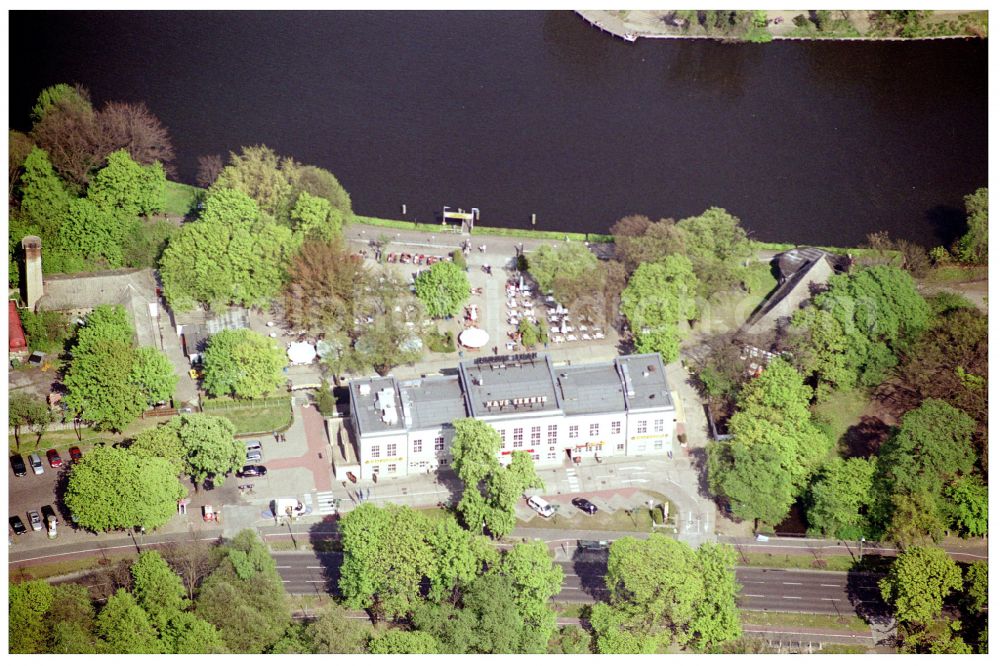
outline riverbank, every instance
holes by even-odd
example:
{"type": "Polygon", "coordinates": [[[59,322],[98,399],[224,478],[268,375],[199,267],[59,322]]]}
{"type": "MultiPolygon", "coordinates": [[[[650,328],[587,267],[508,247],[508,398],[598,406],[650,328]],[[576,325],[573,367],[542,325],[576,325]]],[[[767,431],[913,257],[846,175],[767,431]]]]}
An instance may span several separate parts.
{"type": "Polygon", "coordinates": [[[721,41],[746,41],[761,42],[781,40],[892,41],[986,38],[988,26],[987,11],[932,11],[920,26],[901,31],[910,34],[905,36],[882,34],[885,29],[872,24],[869,10],[851,10],[822,12],[810,10],[765,10],[767,19],[766,27],[748,31],[744,34],[709,34],[704,27],[689,19],[685,10],[576,10],[577,14],[593,27],[628,42],[636,42],[639,38],[654,39],[707,39],[721,41]]]}

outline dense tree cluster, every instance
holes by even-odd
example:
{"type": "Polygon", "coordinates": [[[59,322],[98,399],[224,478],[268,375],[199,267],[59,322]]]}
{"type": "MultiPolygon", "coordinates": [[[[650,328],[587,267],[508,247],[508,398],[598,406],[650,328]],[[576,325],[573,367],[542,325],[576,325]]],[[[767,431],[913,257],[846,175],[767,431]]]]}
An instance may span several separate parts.
{"type": "Polygon", "coordinates": [[[735,552],[728,545],[704,544],[696,552],[685,544],[654,533],[645,541],[629,537],[616,540],[610,550],[606,583],[610,596],[609,602],[593,606],[591,617],[598,652],[606,654],[633,653],[653,653],[674,643],[698,649],[739,638],[741,627],[735,600],[739,588],[735,579],[735,552]]]}
{"type": "Polygon", "coordinates": [[[470,285],[466,272],[452,262],[445,261],[434,264],[428,269],[420,272],[415,279],[415,293],[424,305],[428,315],[437,318],[449,317],[457,315],[463,303],[468,300],[470,293],[470,285]]]}
{"type": "Polygon", "coordinates": [[[155,428],[142,431],[128,449],[140,455],[163,458],[172,464],[177,474],[187,473],[198,485],[211,476],[216,486],[221,486],[227,474],[237,471],[245,462],[245,446],[234,438],[235,428],[227,418],[205,414],[186,414],[173,417],[170,421],[155,428]]]}
{"type": "Polygon", "coordinates": [[[672,254],[653,262],[641,263],[629,279],[628,284],[621,296],[621,309],[628,322],[634,338],[635,351],[639,353],[659,353],[665,363],[674,362],[680,355],[681,327],[698,315],[696,295],[698,284],[688,257],[678,254],[672,254]]]}
{"type": "Polygon", "coordinates": [[[229,395],[239,398],[260,398],[285,385],[283,370],[287,363],[285,352],[271,339],[250,329],[222,330],[209,338],[203,357],[203,367],[204,373],[203,386],[208,393],[218,396],[229,395]]]}
{"type": "Polygon", "coordinates": [[[87,316],[84,326],[78,329],[71,362],[63,380],[67,390],[65,404],[69,411],[100,429],[121,431],[151,405],[170,399],[178,381],[172,365],[163,353],[153,348],[135,348],[133,344],[134,331],[123,306],[100,305],[87,316]]]}
{"type": "Polygon", "coordinates": [[[762,373],[744,386],[737,403],[737,413],[729,420],[732,439],[709,443],[709,480],[714,492],[730,499],[734,515],[741,518],[759,520],[773,526],[782,520],[797,497],[802,494],[812,474],[828,454],[833,445],[812,420],[809,405],[812,392],[795,368],[782,359],[773,359],[762,373]]]}

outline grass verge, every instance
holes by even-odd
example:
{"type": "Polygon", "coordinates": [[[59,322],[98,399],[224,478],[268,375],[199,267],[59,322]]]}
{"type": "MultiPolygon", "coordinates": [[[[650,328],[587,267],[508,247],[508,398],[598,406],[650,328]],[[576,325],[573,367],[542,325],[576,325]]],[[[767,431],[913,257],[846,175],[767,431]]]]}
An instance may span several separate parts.
{"type": "Polygon", "coordinates": [[[920,279],[919,282],[930,284],[940,284],[970,282],[988,279],[988,266],[943,265],[932,268],[928,274],[920,279]]]}
{"type": "Polygon", "coordinates": [[[812,654],[869,654],[869,649],[862,645],[836,644],[824,644],[823,648],[816,651],[812,654]]]}
{"type": "Polygon", "coordinates": [[[168,180],[166,184],[166,203],[165,212],[169,215],[174,216],[185,217],[195,205],[201,194],[205,192],[204,189],[181,183],[168,180]]]}
{"type": "Polygon", "coordinates": [[[834,392],[813,407],[813,413],[825,426],[833,441],[839,442],[851,426],[856,425],[869,404],[869,398],[863,390],[851,390],[834,392]]]}
{"type": "Polygon", "coordinates": [[[856,615],[850,614],[837,615],[827,614],[762,611],[755,611],[743,610],[741,614],[742,623],[747,624],[786,627],[845,629],[861,632],[865,632],[870,630],[869,624],[856,615]]]}
{"type": "Polygon", "coordinates": [[[109,562],[113,564],[123,560],[134,561],[135,555],[110,555],[105,558],[97,557],[90,557],[79,559],[22,566],[12,564],[9,568],[10,582],[15,583],[30,580],[36,580],[77,573],[99,568],[109,562]]]}
{"type": "MultiPolygon", "coordinates": [[[[549,231],[543,231],[531,229],[507,228],[474,226],[472,235],[481,236],[498,236],[537,239],[564,240],[566,239],[583,242],[613,242],[613,236],[606,234],[549,231]]],[[[421,223],[357,215],[354,219],[355,223],[387,228],[422,231],[435,234],[452,233],[457,227],[448,225],[421,223]]]]}
{"type": "Polygon", "coordinates": [[[73,429],[54,431],[47,431],[42,437],[40,442],[36,444],[36,435],[29,432],[21,434],[21,446],[18,450],[14,436],[9,434],[9,452],[18,452],[25,455],[35,452],[42,454],[49,448],[65,449],[71,446],[79,446],[85,455],[89,449],[96,445],[104,443],[115,443],[132,438],[140,432],[155,427],[161,423],[167,421],[170,417],[159,417],[157,418],[139,419],[126,428],[123,433],[104,432],[95,430],[89,427],[83,427],[81,431],[81,439],[77,437],[76,433],[73,429]]]}
{"type": "Polygon", "coordinates": [[[557,617],[570,617],[582,619],[585,613],[592,604],[581,603],[555,602],[551,604],[552,609],[557,613],[557,617]]]}

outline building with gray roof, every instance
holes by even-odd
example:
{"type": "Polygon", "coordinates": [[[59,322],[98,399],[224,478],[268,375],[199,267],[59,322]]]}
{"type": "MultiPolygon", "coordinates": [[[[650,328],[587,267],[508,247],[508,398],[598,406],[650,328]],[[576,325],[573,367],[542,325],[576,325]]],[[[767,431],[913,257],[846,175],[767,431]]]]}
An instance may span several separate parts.
{"type": "Polygon", "coordinates": [[[350,423],[362,477],[395,476],[426,472],[450,463],[450,445],[454,435],[453,422],[469,416],[490,424],[499,436],[501,463],[508,463],[514,451],[528,453],[539,467],[559,465],[565,457],[597,456],[672,455],[676,431],[676,413],[663,364],[658,354],[633,355],[593,364],[554,366],[548,355],[525,354],[482,358],[460,363],[456,373],[397,382],[392,376],[351,380],[350,385],[351,412],[350,423]]]}

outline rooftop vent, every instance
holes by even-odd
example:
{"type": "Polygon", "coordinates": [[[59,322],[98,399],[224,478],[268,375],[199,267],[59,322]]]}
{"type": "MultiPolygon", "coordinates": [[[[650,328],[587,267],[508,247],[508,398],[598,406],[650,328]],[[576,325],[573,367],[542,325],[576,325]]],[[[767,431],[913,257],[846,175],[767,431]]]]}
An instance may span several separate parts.
{"type": "Polygon", "coordinates": [[[392,388],[386,387],[377,392],[375,403],[375,407],[380,413],[381,420],[387,424],[393,425],[397,423],[398,419],[396,411],[395,398],[392,388]]]}
{"type": "Polygon", "coordinates": [[[359,394],[362,396],[368,396],[371,391],[371,386],[368,384],[361,384],[358,388],[359,394]]]}

